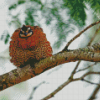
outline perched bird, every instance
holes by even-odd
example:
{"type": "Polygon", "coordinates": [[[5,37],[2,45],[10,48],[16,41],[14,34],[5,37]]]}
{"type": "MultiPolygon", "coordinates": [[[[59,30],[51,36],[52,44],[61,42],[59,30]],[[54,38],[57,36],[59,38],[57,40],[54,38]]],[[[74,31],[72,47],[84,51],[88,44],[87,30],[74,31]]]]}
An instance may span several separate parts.
{"type": "Polygon", "coordinates": [[[47,41],[46,36],[43,32],[42,28],[41,28],[38,26],[23,25],[22,27],[17,29],[13,34],[11,38],[9,49],[10,54],[11,58],[10,60],[14,65],[18,67],[22,67],[26,65],[27,64],[35,62],[40,60],[44,58],[52,56],[52,49],[50,45],[49,41],[47,41]]]}

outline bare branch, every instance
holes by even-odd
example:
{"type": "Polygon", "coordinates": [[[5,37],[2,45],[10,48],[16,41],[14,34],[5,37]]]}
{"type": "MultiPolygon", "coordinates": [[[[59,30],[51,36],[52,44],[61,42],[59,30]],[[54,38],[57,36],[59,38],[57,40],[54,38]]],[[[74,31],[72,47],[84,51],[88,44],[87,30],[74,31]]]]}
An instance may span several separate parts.
{"type": "Polygon", "coordinates": [[[98,63],[96,62],[93,64],[88,66],[88,67],[81,69],[75,72],[77,73],[81,71],[83,71],[91,67],[92,67],[98,63]]]}
{"type": "Polygon", "coordinates": [[[49,95],[42,99],[40,100],[47,100],[52,97],[61,90],[67,85],[71,82],[73,81],[69,79],[69,80],[64,83],[51,93],[49,95]]]}
{"type": "MultiPolygon", "coordinates": [[[[73,79],[74,74],[75,74],[78,67],[81,62],[81,60],[79,61],[78,62],[76,66],[70,76],[68,80],[64,83],[51,93],[49,95],[42,99],[43,100],[47,100],[52,97],[62,89],[70,83],[70,82],[75,81],[83,80],[83,78],[89,74],[91,73],[87,73],[83,75],[83,76],[79,78],[73,79]]],[[[91,37],[90,43],[89,41],[88,46],[91,45],[92,42],[97,34],[98,30],[97,32],[97,29],[94,35],[92,39],[91,37]]],[[[96,84],[97,83],[93,83],[88,81],[84,79],[84,81],[85,81],[92,84],[96,84]]],[[[65,46],[65,49],[62,51],[67,50],[65,46]]],[[[82,70],[88,69],[86,68],[82,70]]],[[[67,48],[68,48],[68,47],[67,46],[67,48]]]]}
{"type": "Polygon", "coordinates": [[[84,32],[93,26],[100,23],[100,20],[96,22],[91,24],[83,30],[76,35],[75,37],[70,40],[62,51],[63,51],[67,50],[69,45],[77,38],[84,32]]]}
{"type": "Polygon", "coordinates": [[[38,85],[34,87],[32,91],[28,100],[32,100],[33,98],[33,96],[37,88],[44,83],[46,82],[44,81],[38,84],[38,85]]]}
{"type": "Polygon", "coordinates": [[[81,62],[81,60],[79,61],[78,62],[76,66],[72,72],[69,78],[69,79],[73,79],[74,74],[75,74],[78,67],[81,62]]]}
{"type": "Polygon", "coordinates": [[[99,28],[97,28],[95,33],[91,39],[87,46],[90,46],[98,33],[100,29],[100,25],[99,28]]]}
{"type": "MultiPolygon", "coordinates": [[[[87,46],[90,46],[95,38],[97,34],[100,29],[100,25],[99,28],[98,27],[94,35],[91,39],[87,46]]],[[[73,72],[73,74],[75,74],[78,67],[81,62],[82,61],[78,61],[78,62],[73,72]]],[[[93,65],[89,66],[86,68],[78,70],[77,72],[82,71],[89,68],[90,67],[91,67],[96,64],[98,63],[96,61],[93,65]]]]}
{"type": "MultiPolygon", "coordinates": [[[[83,78],[91,74],[100,74],[100,72],[87,72],[87,73],[82,76],[83,77],[72,79],[74,78],[70,78],[64,83],[51,93],[42,99],[43,100],[49,100],[47,99],[51,98],[61,90],[70,83],[76,81],[82,80],[85,81],[83,80],[87,81],[86,80],[83,78]]],[[[92,82],[90,82],[91,83],[92,85],[92,82]]],[[[86,82],[88,82],[89,83],[89,81],[86,82]]],[[[95,84],[96,84],[96,83],[95,82],[95,84]]],[[[97,85],[98,85],[98,84],[97,83],[97,85]]]]}
{"type": "Polygon", "coordinates": [[[72,79],[75,81],[84,80],[85,77],[89,75],[94,74],[99,75],[100,73],[100,72],[88,72],[86,73],[79,78],[72,79]]]}
{"type": "Polygon", "coordinates": [[[91,82],[85,79],[82,79],[82,81],[86,82],[91,84],[98,85],[100,86],[100,84],[98,83],[91,82]]]}
{"type": "Polygon", "coordinates": [[[99,91],[100,87],[100,85],[96,86],[96,87],[92,94],[88,100],[95,100],[96,99],[96,95],[99,91]]]}
{"type": "Polygon", "coordinates": [[[79,78],[83,79],[87,76],[93,74],[100,74],[100,72],[88,72],[81,77],[79,78]]]}

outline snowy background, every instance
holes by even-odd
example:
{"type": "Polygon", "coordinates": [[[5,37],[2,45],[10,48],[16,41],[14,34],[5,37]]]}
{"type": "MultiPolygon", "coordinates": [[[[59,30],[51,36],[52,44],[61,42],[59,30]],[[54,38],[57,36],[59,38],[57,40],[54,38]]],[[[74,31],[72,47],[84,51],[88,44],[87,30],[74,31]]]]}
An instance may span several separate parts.
{"type": "MultiPolygon", "coordinates": [[[[65,82],[69,77],[77,62],[72,62],[70,63],[64,64],[56,67],[39,75],[24,82],[20,83],[16,85],[6,89],[0,92],[0,100],[31,100],[29,98],[34,88],[34,87],[38,86],[38,87],[34,93],[33,92],[32,100],[40,100],[44,97],[46,96],[54,90],[59,86],[65,82]]],[[[85,83],[86,82],[76,81],[78,82],[73,82],[71,83],[59,92],[52,98],[49,100],[87,100],[96,86],[85,83]]],[[[1,33],[3,33],[6,28],[9,31],[10,35],[14,32],[15,28],[16,27],[9,27],[7,21],[10,21],[10,19],[8,15],[8,9],[9,5],[10,5],[17,1],[15,0],[1,0],[0,2],[0,35],[2,35],[1,33]]],[[[0,75],[1,75],[10,71],[17,68],[12,64],[11,62],[10,64],[9,49],[9,43],[5,44],[4,41],[0,41],[0,75]]],[[[56,39],[56,37],[55,33],[51,34],[50,33],[50,28],[45,25],[43,21],[39,22],[41,23],[43,27],[44,33],[46,33],[47,39],[50,41],[51,45],[52,47],[56,39]]],[[[85,35],[83,35],[80,37],[71,44],[69,48],[72,49],[76,49],[82,43],[79,41],[86,39],[85,37],[85,35]]],[[[74,34],[69,34],[67,41],[68,41],[77,34],[78,34],[79,30],[78,31],[77,27],[74,34]]],[[[67,42],[64,44],[63,44],[59,50],[53,48],[54,53],[56,53],[61,50],[63,49],[67,42]]],[[[88,26],[90,24],[92,19],[92,14],[87,20],[86,22],[88,26]]],[[[80,76],[85,72],[81,73],[83,72],[76,74],[75,78],[80,76]]],[[[79,67],[80,68],[82,68],[84,63],[83,61],[79,67]]],[[[100,100],[100,91],[97,96],[99,97],[99,98],[95,100],[100,100]]],[[[87,14],[91,15],[91,11],[87,11],[87,14]]],[[[24,15],[20,17],[23,18],[24,15]]],[[[95,82],[97,81],[95,77],[95,82]]],[[[84,40],[86,41],[88,40],[84,40]]]]}

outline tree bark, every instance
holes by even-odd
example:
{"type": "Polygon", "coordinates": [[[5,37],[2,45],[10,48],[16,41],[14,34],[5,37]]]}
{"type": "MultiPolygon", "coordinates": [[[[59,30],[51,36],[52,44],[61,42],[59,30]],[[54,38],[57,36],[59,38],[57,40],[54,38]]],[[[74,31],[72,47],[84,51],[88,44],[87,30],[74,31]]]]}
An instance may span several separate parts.
{"type": "Polygon", "coordinates": [[[51,57],[46,58],[34,64],[34,67],[31,67],[28,63],[28,65],[22,68],[18,68],[14,70],[12,70],[12,71],[0,76],[0,90],[3,90],[9,87],[24,81],[36,76],[37,75],[41,73],[58,65],[69,62],[80,60],[90,61],[95,62],[99,62],[100,60],[100,44],[98,43],[95,44],[91,46],[87,47],[86,47],[82,49],[78,49],[74,50],[64,51],[56,54],[51,57]]]}

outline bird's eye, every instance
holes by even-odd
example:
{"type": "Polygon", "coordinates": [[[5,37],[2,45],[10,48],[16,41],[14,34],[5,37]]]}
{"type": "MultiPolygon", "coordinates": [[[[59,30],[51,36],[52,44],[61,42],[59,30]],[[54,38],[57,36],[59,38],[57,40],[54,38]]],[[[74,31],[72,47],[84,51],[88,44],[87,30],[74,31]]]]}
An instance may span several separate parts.
{"type": "Polygon", "coordinates": [[[32,32],[32,30],[29,30],[28,33],[32,32]]]}
{"type": "Polygon", "coordinates": [[[23,34],[22,30],[21,32],[20,30],[20,34],[23,34]]]}

